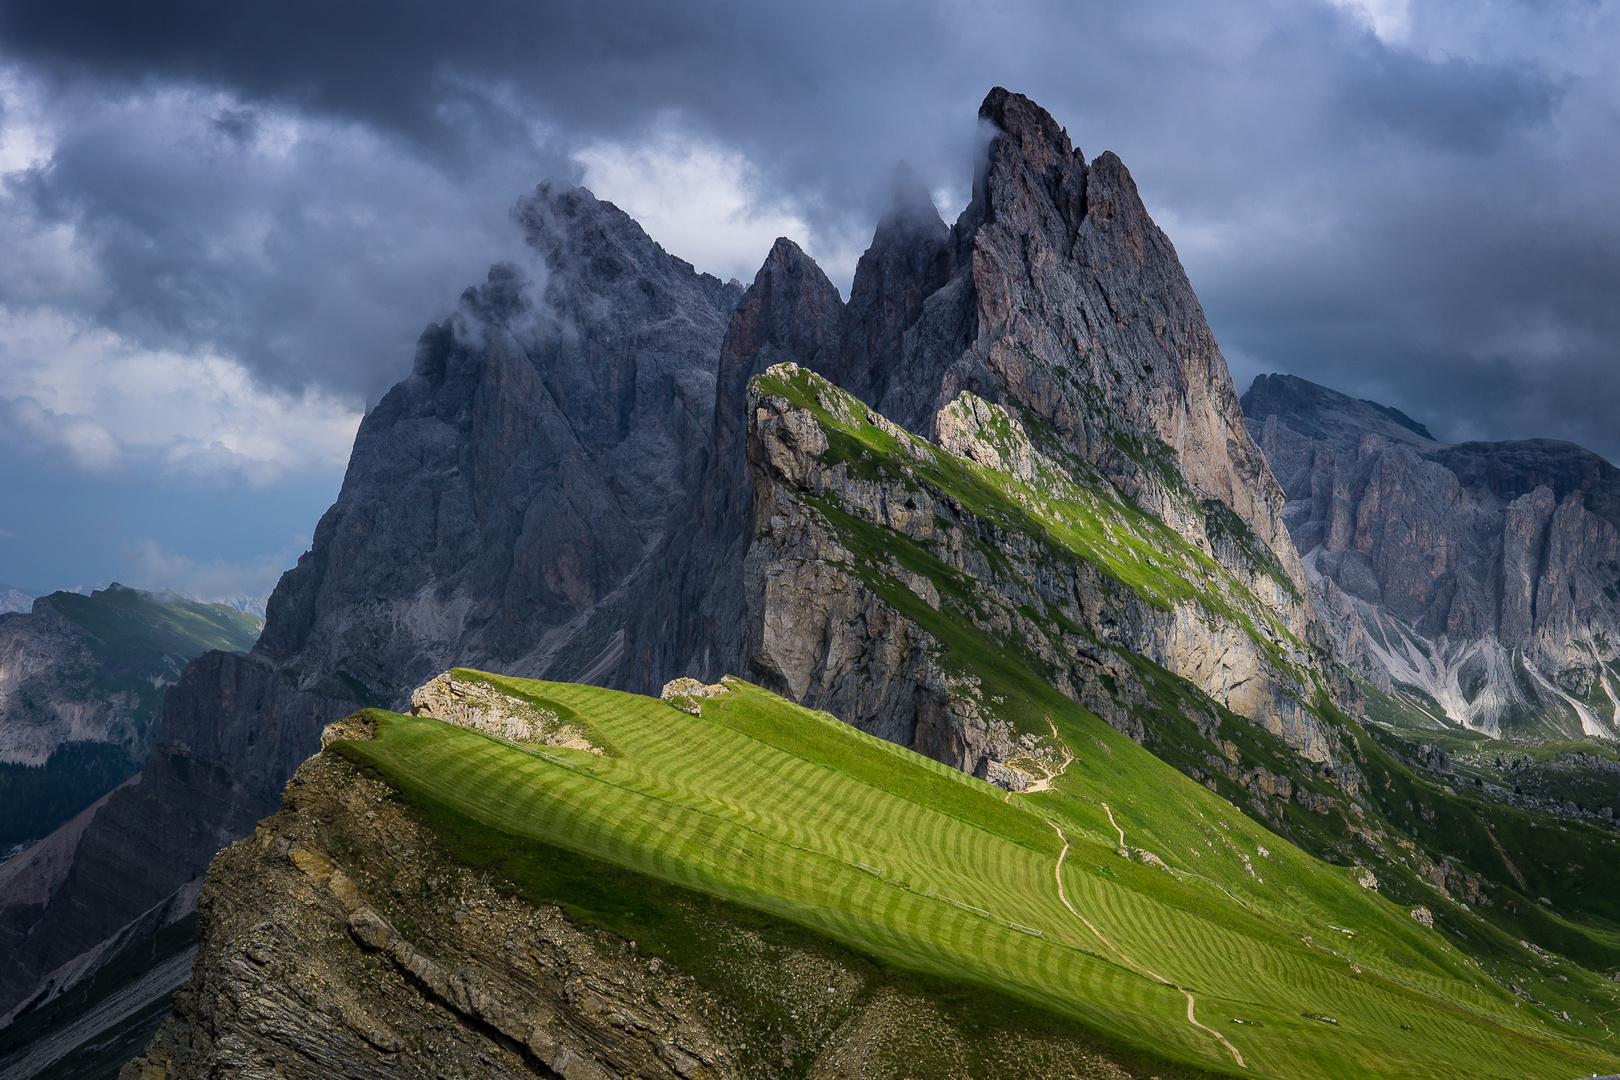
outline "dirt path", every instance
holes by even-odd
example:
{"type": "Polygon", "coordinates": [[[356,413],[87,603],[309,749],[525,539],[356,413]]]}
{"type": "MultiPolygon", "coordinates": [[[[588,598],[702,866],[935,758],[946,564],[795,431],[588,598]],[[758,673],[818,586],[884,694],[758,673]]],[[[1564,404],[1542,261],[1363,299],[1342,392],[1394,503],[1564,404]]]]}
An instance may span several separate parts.
{"type": "Polygon", "coordinates": [[[1112,814],[1111,809],[1106,803],[1100,803],[1108,817],[1112,826],[1113,826],[1118,834],[1119,840],[1119,847],[1122,852],[1126,851],[1125,835],[1122,828],[1118,825],[1112,814]]]}
{"type": "MultiPolygon", "coordinates": [[[[1179,987],[1166,978],[1134,961],[1120,950],[1088,919],[1077,910],[1067,898],[1061,876],[1061,868],[1070,848],[1069,842],[1059,826],[1048,819],[1048,824],[1055,830],[1063,843],[1063,848],[1058,858],[1054,873],[1060,899],[1066,908],[1090,930],[1093,935],[1125,964],[1159,983],[1179,990],[1187,998],[1187,1018],[1189,1023],[1213,1036],[1231,1053],[1236,1063],[1241,1067],[1247,1067],[1240,1051],[1220,1032],[1200,1022],[1195,1016],[1195,998],[1193,993],[1179,987]]],[[[1124,845],[1124,835],[1115,822],[1115,827],[1120,833],[1122,848],[1124,845]]],[[[1111,823],[1113,818],[1110,810],[1109,815],[1111,823]]]]}
{"type": "MultiPolygon", "coordinates": [[[[1067,910],[1084,924],[1097,939],[1125,964],[1149,978],[1180,991],[1187,998],[1187,1021],[1217,1039],[1231,1054],[1239,1067],[1246,1067],[1242,1054],[1222,1033],[1200,1022],[1195,1016],[1195,997],[1191,992],[1176,986],[1169,980],[1139,964],[1121,951],[1088,919],[1076,909],[1066,896],[1061,874],[1062,865],[1070,849],[1070,843],[1059,826],[1050,819],[1046,819],[1064,844],[1053,872],[1060,899],[1067,910]]],[[[1048,718],[1054,740],[1064,753],[1064,760],[1058,768],[1030,785],[1021,795],[1050,790],[1055,779],[1063,774],[1075,758],[1065,742],[1059,737],[1055,724],[1048,718]]],[[[1124,833],[1106,803],[1101,804],[1119,837],[1119,848],[1122,854],[1127,852],[1124,833]]],[[[1012,791],[1004,796],[1004,802],[1010,802],[1012,791]]]]}

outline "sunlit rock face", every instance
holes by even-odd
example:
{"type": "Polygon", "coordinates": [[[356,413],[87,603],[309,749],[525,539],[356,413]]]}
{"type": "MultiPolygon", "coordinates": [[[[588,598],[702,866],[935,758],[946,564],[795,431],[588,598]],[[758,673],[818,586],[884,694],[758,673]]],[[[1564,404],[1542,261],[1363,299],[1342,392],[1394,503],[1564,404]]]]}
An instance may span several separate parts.
{"type": "Polygon", "coordinates": [[[1614,734],[1619,683],[1612,666],[1620,646],[1620,470],[1578,445],[1551,440],[1445,445],[1402,413],[1288,376],[1260,376],[1242,399],[1248,423],[1288,496],[1285,519],[1312,581],[1312,589],[1341,654],[1379,685],[1412,687],[1431,697],[1452,719],[1493,734],[1614,734]]]}

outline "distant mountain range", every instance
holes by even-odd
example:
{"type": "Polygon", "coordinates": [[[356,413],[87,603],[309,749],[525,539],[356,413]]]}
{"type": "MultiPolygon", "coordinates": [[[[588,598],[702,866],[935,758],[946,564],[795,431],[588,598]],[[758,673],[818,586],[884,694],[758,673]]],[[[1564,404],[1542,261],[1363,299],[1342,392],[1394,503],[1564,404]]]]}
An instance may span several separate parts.
{"type": "Polygon", "coordinates": [[[210,649],[245,651],[252,647],[262,623],[257,618],[224,606],[199,604],[175,595],[147,593],[115,584],[89,595],[61,591],[33,599],[29,612],[0,613],[0,853],[19,842],[39,839],[134,774],[154,742],[164,694],[190,660],[210,649]]]}
{"type": "Polygon", "coordinates": [[[1620,737],[1620,469],[1576,444],[1545,439],[1444,444],[1398,410],[1362,401],[1289,375],[1258,377],[1241,400],[1249,427],[1289,500],[1283,514],[1339,656],[1375,685],[1415,695],[1434,715],[1498,737],[1520,739],[1620,737]]]}
{"type": "Polygon", "coordinates": [[[1507,735],[1588,739],[1557,753],[1607,777],[1617,561],[1611,466],[1565,443],[1443,446],[1403,414],[1286,377],[1263,378],[1241,399],[1180,261],[1115,154],[1086,158],[1044,109],[998,87],[979,109],[989,141],[967,210],[950,226],[903,173],[845,300],[796,243],[779,239],[747,289],[699,273],[587,190],[543,183],[516,211],[544,281],[502,264],[420,339],[413,369],[363,420],[340,496],[275,591],[252,649],[218,645],[187,663],[168,693],[140,777],[27,853],[39,873],[0,879],[0,1014],[16,1020],[0,1058],[95,1005],[95,971],[132,958],[196,907],[202,942],[191,984],[137,1072],[195,1078],[246,1065],[285,1075],[562,1076],[905,1075],[1069,1075],[1081,1047],[1095,1075],[1432,1076],[1562,1076],[1620,1064],[1601,1042],[1620,946],[1620,871],[1606,786],[1555,802],[1447,750],[1507,735]],[[861,983],[861,1009],[824,1015],[821,997],[861,983]],[[877,864],[854,836],[883,837],[877,864]]]}
{"type": "Polygon", "coordinates": [[[0,614],[17,611],[24,612],[31,610],[33,601],[39,594],[0,583],[0,614]]]}

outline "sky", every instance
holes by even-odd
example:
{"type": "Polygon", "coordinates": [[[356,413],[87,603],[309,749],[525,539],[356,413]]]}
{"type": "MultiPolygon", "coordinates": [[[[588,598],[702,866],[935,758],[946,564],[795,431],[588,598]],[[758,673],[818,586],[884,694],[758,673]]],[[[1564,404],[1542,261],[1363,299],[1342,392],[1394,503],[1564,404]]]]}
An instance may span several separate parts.
{"type": "Polygon", "coordinates": [[[581,183],[635,215],[655,240],[705,271],[749,281],[777,235],[796,238],[845,292],[899,161],[922,176],[949,221],[968,200],[979,102],[993,84],[1026,93],[1051,111],[1088,155],[1117,151],[1179,252],[1242,391],[1257,373],[1286,371],[1406,410],[1444,440],[1563,437],[1620,460],[1620,4],[1595,0],[1357,0],[854,3],[463,0],[294,0],[273,5],[226,0],[0,0],[0,582],[41,591],[121,582],[212,599],[262,597],[303,549],[337,490],[363,412],[408,371],[417,335],[520,244],[509,209],[543,178],[581,183]]]}

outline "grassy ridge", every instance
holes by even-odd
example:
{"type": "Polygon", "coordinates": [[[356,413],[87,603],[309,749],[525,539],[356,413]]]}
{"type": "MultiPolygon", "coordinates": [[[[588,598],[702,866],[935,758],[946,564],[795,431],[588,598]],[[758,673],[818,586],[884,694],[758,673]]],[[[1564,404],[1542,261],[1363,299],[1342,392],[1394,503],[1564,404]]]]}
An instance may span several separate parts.
{"type": "Polygon", "coordinates": [[[572,709],[614,742],[620,757],[548,749],[572,768],[478,734],[428,720],[383,714],[376,741],[338,744],[344,754],[374,767],[414,800],[448,806],[513,839],[548,844],[775,915],[908,970],[973,981],[1065,1016],[1105,1039],[1215,1071],[1234,1069],[1230,1055],[1207,1033],[1187,1023],[1184,994],[1141,974],[1142,966],[1197,994],[1199,1019],[1227,1035],[1248,1060],[1243,1076],[1565,1077],[1619,1065],[1581,1037],[1551,1034],[1436,932],[1251,823],[1227,804],[1065,700],[1047,713],[1078,756],[1054,792],[1003,800],[1001,791],[739,682],[695,717],[642,697],[583,687],[486,679],[572,709]],[[1112,944],[1106,945],[1064,908],[1057,895],[1058,828],[1070,843],[1062,874],[1068,898],[1112,944]],[[1121,858],[1109,810],[1133,847],[1151,850],[1163,865],[1121,858]],[[929,893],[942,895],[1043,932],[1034,937],[929,893]]]}

